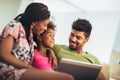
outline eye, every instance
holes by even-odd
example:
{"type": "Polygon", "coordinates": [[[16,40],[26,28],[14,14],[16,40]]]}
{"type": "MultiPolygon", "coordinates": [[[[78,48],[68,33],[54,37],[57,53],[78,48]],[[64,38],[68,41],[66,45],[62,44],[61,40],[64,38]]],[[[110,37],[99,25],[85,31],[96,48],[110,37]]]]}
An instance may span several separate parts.
{"type": "Polygon", "coordinates": [[[82,39],[80,36],[75,37],[79,40],[82,39]]]}
{"type": "Polygon", "coordinates": [[[45,27],[47,27],[47,24],[42,25],[45,27]]]}
{"type": "Polygon", "coordinates": [[[49,36],[51,37],[55,37],[53,36],[55,35],[50,33],[49,36]]]}
{"type": "Polygon", "coordinates": [[[50,38],[51,36],[53,35],[49,33],[50,38]]]}

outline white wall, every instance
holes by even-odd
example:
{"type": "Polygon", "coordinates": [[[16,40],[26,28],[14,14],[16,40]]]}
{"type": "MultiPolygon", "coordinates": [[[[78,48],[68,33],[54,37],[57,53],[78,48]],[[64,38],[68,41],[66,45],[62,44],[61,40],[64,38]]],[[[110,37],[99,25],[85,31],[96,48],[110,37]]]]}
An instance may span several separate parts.
{"type": "Polygon", "coordinates": [[[0,34],[2,31],[4,26],[14,18],[18,12],[19,5],[21,1],[22,0],[0,0],[0,34]]]}
{"type": "Polygon", "coordinates": [[[19,6],[18,13],[19,14],[24,12],[26,7],[32,2],[34,1],[32,0],[21,0],[21,2],[19,6]]]}
{"type": "Polygon", "coordinates": [[[29,3],[33,1],[34,0],[0,0],[0,33],[1,33],[5,25],[15,18],[17,15],[19,13],[23,12],[26,7],[29,3]]]}
{"type": "Polygon", "coordinates": [[[88,50],[98,57],[99,58],[101,62],[109,63],[110,58],[111,56],[112,50],[114,43],[114,42],[117,32],[118,27],[120,27],[119,25],[120,23],[119,19],[120,21],[120,12],[89,12],[88,14],[87,12],[86,18],[90,20],[93,26],[93,29],[90,42],[89,43],[86,48],[88,50]]]}
{"type": "Polygon", "coordinates": [[[117,30],[117,34],[116,34],[114,43],[112,51],[112,53],[120,52],[120,19],[119,21],[119,25],[117,26],[119,26],[117,30]]]}

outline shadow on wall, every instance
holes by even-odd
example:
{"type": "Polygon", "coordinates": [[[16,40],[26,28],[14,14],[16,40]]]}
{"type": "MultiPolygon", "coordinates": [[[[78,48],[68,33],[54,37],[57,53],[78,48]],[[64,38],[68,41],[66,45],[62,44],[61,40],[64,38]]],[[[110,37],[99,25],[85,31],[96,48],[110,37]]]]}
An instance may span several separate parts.
{"type": "Polygon", "coordinates": [[[111,70],[111,74],[112,72],[111,76],[117,80],[120,80],[120,52],[115,52],[117,53],[112,53],[111,58],[110,64],[111,70]]]}

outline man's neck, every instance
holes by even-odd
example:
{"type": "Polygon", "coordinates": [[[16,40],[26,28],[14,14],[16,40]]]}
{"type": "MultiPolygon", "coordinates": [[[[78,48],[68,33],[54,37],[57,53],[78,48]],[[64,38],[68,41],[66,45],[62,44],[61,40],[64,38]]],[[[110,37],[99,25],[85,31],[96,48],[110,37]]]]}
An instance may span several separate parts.
{"type": "Polygon", "coordinates": [[[76,50],[77,54],[81,55],[85,55],[86,54],[85,51],[81,50],[77,50],[77,52],[76,50]]]}

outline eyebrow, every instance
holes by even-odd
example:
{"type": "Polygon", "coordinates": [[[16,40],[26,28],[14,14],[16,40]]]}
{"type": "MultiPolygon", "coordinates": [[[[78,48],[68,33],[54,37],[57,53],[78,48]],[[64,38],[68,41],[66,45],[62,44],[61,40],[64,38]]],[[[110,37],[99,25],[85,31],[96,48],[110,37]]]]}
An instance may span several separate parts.
{"type": "Polygon", "coordinates": [[[70,33],[76,36],[76,37],[80,37],[82,40],[82,37],[74,34],[73,32],[70,33]]]}
{"type": "Polygon", "coordinates": [[[55,35],[56,34],[49,31],[45,32],[46,33],[50,33],[55,35]]]}

